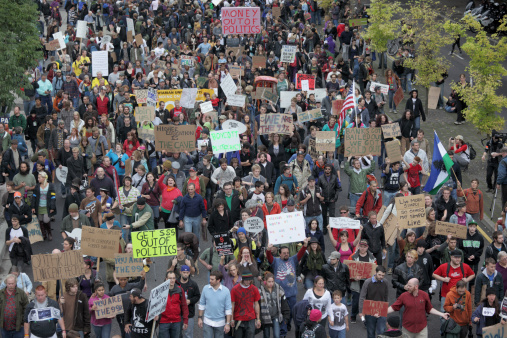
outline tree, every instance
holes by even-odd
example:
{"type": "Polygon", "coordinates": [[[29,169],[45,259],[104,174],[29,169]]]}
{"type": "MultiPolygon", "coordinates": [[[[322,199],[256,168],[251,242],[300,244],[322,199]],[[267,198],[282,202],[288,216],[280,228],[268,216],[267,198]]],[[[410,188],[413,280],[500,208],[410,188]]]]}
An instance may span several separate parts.
{"type": "MultiPolygon", "coordinates": [[[[386,0],[371,0],[370,7],[367,11],[369,18],[369,25],[366,29],[364,36],[365,39],[370,39],[370,43],[373,50],[379,54],[377,57],[381,58],[386,51],[387,53],[387,45],[389,41],[398,38],[401,26],[400,21],[398,18],[401,13],[401,4],[398,2],[393,2],[386,0]]],[[[383,63],[383,67],[385,68],[385,63],[383,63]]]]}
{"type": "Polygon", "coordinates": [[[2,78],[0,82],[0,106],[10,106],[14,101],[17,96],[24,97],[22,89],[32,87],[24,71],[37,66],[37,61],[43,58],[37,25],[39,14],[36,3],[31,0],[18,0],[16,1],[3,1],[0,10],[0,22],[2,22],[2,29],[0,29],[0,74],[2,74],[2,78]]]}
{"type": "MultiPolygon", "coordinates": [[[[492,129],[503,130],[505,120],[497,114],[507,106],[507,98],[499,93],[502,77],[507,76],[507,70],[502,64],[507,58],[507,37],[500,37],[496,34],[492,35],[490,39],[486,32],[478,21],[474,20],[470,15],[464,18],[465,24],[468,28],[477,32],[476,36],[468,36],[465,43],[461,47],[471,59],[467,70],[473,80],[473,85],[463,88],[458,84],[453,84],[452,86],[464,100],[468,107],[464,111],[466,119],[474,124],[480,132],[489,133],[492,129]]],[[[499,30],[503,31],[507,30],[505,21],[500,27],[499,30]]]]}

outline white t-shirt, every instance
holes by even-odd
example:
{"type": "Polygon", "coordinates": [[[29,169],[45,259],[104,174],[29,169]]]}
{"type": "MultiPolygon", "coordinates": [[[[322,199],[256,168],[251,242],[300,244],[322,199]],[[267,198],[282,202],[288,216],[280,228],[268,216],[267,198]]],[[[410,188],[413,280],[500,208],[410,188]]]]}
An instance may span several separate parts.
{"type": "Polygon", "coordinates": [[[346,327],[345,321],[345,317],[348,316],[348,312],[346,307],[343,303],[338,306],[333,303],[328,309],[328,313],[330,320],[334,322],[333,326],[330,325],[330,329],[340,331],[344,330],[346,327]]]}
{"type": "Polygon", "coordinates": [[[322,315],[321,320],[327,318],[328,313],[328,309],[331,307],[332,303],[332,298],[331,294],[327,289],[325,292],[323,296],[319,298],[315,296],[313,289],[308,289],[305,294],[303,300],[308,300],[310,305],[312,306],[312,309],[317,309],[321,311],[322,315]]]}

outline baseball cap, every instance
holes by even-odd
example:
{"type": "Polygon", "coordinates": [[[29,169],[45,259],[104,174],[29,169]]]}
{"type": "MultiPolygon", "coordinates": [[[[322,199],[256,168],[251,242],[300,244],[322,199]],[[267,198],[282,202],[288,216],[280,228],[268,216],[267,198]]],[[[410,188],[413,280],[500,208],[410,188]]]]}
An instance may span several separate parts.
{"type": "Polygon", "coordinates": [[[134,296],[135,297],[142,297],[142,293],[140,289],[137,288],[133,288],[130,292],[130,294],[134,296]]]}
{"type": "Polygon", "coordinates": [[[450,252],[450,256],[457,256],[461,257],[462,256],[461,251],[457,250],[453,250],[450,252]]]}
{"type": "Polygon", "coordinates": [[[20,192],[15,192],[14,194],[14,198],[18,198],[17,197],[21,198],[22,196],[20,192]]]}
{"type": "Polygon", "coordinates": [[[312,309],[314,310],[311,310],[309,318],[311,322],[312,321],[315,322],[319,322],[321,319],[322,315],[321,311],[317,309],[312,309]]]}
{"type": "Polygon", "coordinates": [[[193,171],[196,172],[196,168],[194,167],[190,167],[189,171],[193,171]]]}
{"type": "Polygon", "coordinates": [[[295,206],[295,202],[292,198],[291,200],[288,200],[286,205],[289,206],[295,206]]]}
{"type": "Polygon", "coordinates": [[[359,246],[364,246],[368,247],[368,241],[363,239],[363,241],[362,239],[359,243],[359,246]]]}
{"type": "Polygon", "coordinates": [[[180,268],[180,272],[190,272],[190,267],[187,265],[182,265],[180,268]]]}
{"type": "Polygon", "coordinates": [[[338,251],[334,251],[330,254],[329,259],[340,259],[341,255],[338,251]]]}

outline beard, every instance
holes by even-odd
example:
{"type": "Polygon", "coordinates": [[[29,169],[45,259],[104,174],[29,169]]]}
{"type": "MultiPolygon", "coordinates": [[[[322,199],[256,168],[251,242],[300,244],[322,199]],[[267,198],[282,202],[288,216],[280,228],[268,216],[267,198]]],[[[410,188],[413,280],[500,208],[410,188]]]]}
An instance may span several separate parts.
{"type": "Polygon", "coordinates": [[[20,174],[24,176],[28,175],[29,174],[29,170],[28,168],[25,170],[20,169],[20,174]]]}

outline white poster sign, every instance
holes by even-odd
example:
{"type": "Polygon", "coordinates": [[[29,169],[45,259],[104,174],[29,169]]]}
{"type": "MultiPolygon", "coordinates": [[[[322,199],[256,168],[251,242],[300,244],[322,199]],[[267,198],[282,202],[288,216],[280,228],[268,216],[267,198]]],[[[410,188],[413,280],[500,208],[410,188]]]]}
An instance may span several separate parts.
{"type": "Polygon", "coordinates": [[[283,108],[289,108],[291,104],[291,99],[295,97],[298,93],[302,93],[298,91],[281,91],[280,94],[280,107],[283,108]]]}
{"type": "Polygon", "coordinates": [[[258,217],[250,217],[245,221],[243,222],[243,226],[247,232],[253,233],[256,234],[260,232],[264,229],[264,223],[262,219],[258,217]]]}
{"type": "Polygon", "coordinates": [[[200,106],[201,112],[204,114],[213,111],[212,101],[207,101],[202,103],[201,102],[200,106]]]}
{"type": "Polygon", "coordinates": [[[230,74],[227,74],[227,75],[220,85],[225,94],[228,99],[230,95],[234,95],[236,93],[237,87],[235,83],[230,74]]]}
{"type": "Polygon", "coordinates": [[[149,322],[153,320],[157,316],[158,316],[164,312],[166,308],[169,289],[170,284],[170,280],[165,281],[165,282],[151,290],[149,299],[148,310],[146,314],[146,321],[149,322]]]}
{"type": "Polygon", "coordinates": [[[213,154],[218,154],[241,150],[241,146],[238,131],[236,130],[223,130],[221,131],[211,131],[210,136],[213,154]]]}
{"type": "Polygon", "coordinates": [[[301,83],[301,87],[302,91],[309,91],[309,81],[307,80],[302,80],[301,83]]]}
{"type": "Polygon", "coordinates": [[[266,218],[269,243],[274,244],[283,244],[302,241],[306,238],[305,233],[305,220],[301,211],[297,212],[287,213],[272,215],[267,215],[266,218]]]}
{"type": "Polygon", "coordinates": [[[132,36],[135,36],[135,32],[134,23],[133,19],[129,18],[125,19],[127,20],[127,31],[131,31],[132,32],[132,36]]]}
{"type": "Polygon", "coordinates": [[[82,20],[78,20],[77,22],[76,33],[76,37],[82,39],[87,37],[86,32],[87,34],[87,22],[82,20]]]}
{"type": "Polygon", "coordinates": [[[343,229],[360,229],[361,224],[359,220],[355,220],[347,217],[329,217],[329,223],[332,228],[343,229]]]}
{"type": "Polygon", "coordinates": [[[297,46],[295,45],[283,45],[282,48],[280,61],[283,62],[291,63],[294,62],[295,54],[296,56],[297,46]]]}
{"type": "Polygon", "coordinates": [[[227,97],[227,102],[229,106],[234,106],[242,108],[245,104],[245,95],[243,95],[229,94],[227,97]]]}
{"type": "Polygon", "coordinates": [[[388,85],[383,84],[376,82],[371,82],[369,90],[373,93],[375,92],[375,87],[379,86],[380,88],[381,86],[381,93],[385,95],[388,95],[389,87],[388,85]]]}
{"type": "Polygon", "coordinates": [[[67,179],[68,172],[68,168],[64,166],[60,167],[62,168],[57,168],[55,172],[56,172],[56,176],[59,181],[63,184],[65,184],[67,179]]]}
{"type": "Polygon", "coordinates": [[[194,108],[198,90],[198,88],[186,88],[182,89],[182,92],[180,100],[180,105],[185,108],[192,109],[194,108]]]}
{"type": "Polygon", "coordinates": [[[234,120],[228,120],[223,123],[222,124],[222,128],[225,130],[232,129],[237,130],[239,134],[245,133],[247,129],[245,125],[242,123],[238,121],[234,120]]]}
{"type": "Polygon", "coordinates": [[[314,93],[316,102],[322,102],[322,101],[326,96],[327,95],[326,90],[325,88],[321,89],[316,89],[307,91],[308,98],[312,93],[313,95],[314,93]]]}
{"type": "Polygon", "coordinates": [[[74,249],[75,250],[80,250],[81,248],[82,229],[80,228],[76,228],[71,232],[66,231],[66,235],[69,237],[73,238],[75,240],[74,249]]]}
{"type": "Polygon", "coordinates": [[[59,41],[60,45],[59,51],[60,50],[66,48],[64,37],[62,33],[60,32],[56,32],[58,33],[54,33],[53,36],[54,39],[59,41]]]}
{"type": "Polygon", "coordinates": [[[109,75],[108,70],[108,52],[106,51],[95,51],[93,52],[92,53],[92,76],[95,77],[97,76],[97,72],[101,72],[104,77],[108,76],[109,75]]]}

